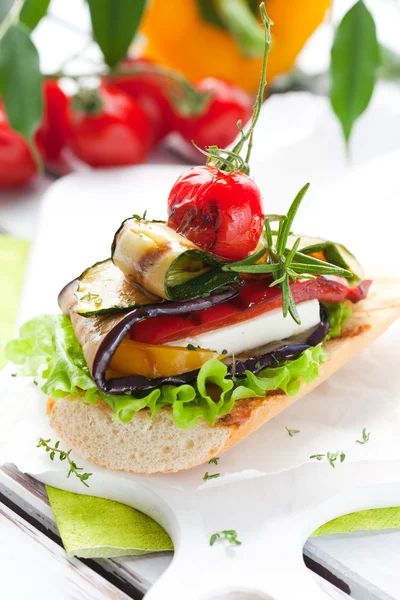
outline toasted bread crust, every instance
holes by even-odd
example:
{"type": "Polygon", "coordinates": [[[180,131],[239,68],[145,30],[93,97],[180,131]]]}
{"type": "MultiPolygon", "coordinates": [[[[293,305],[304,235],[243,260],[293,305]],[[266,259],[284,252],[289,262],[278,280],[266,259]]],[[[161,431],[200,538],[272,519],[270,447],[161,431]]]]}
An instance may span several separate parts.
{"type": "Polygon", "coordinates": [[[112,410],[104,403],[90,405],[80,401],[66,398],[58,400],[49,399],[47,410],[51,425],[69,445],[93,463],[113,469],[144,473],[167,472],[191,468],[208,461],[234,445],[324,381],[387,329],[400,315],[400,281],[391,279],[379,279],[374,281],[369,297],[353,307],[353,315],[344,328],[341,337],[324,343],[327,360],[320,368],[320,377],[310,384],[303,383],[298,394],[292,398],[281,392],[269,395],[265,398],[252,398],[237,402],[230,414],[222,418],[212,427],[203,421],[189,430],[180,430],[173,422],[170,410],[164,407],[153,420],[147,410],[137,413],[130,423],[114,422],[112,410]]]}

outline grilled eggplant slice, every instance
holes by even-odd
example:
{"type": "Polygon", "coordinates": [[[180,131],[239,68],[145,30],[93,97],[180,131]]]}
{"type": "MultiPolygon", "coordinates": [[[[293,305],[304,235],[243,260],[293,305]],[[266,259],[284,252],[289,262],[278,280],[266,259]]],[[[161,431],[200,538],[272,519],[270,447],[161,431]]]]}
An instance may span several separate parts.
{"type": "Polygon", "coordinates": [[[127,312],[110,315],[96,316],[90,319],[86,318],[76,311],[77,302],[76,293],[76,280],[66,286],[59,295],[59,304],[61,309],[71,320],[77,340],[82,347],[83,353],[93,379],[100,390],[106,393],[115,394],[134,393],[148,391],[156,388],[163,383],[178,384],[186,381],[190,381],[197,376],[197,372],[188,373],[174,377],[150,379],[141,375],[123,376],[115,376],[108,371],[111,360],[119,345],[129,332],[132,325],[142,320],[162,315],[178,315],[206,309],[231,299],[238,294],[238,289],[231,289],[220,292],[206,298],[198,298],[184,303],[174,302],[162,302],[134,308],[127,312]]]}

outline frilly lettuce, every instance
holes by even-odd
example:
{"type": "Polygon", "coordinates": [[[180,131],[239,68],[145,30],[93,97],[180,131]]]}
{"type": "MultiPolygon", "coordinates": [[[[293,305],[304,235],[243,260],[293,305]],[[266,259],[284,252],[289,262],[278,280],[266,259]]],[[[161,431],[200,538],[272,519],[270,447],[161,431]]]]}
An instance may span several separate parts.
{"type": "Polygon", "coordinates": [[[153,417],[163,406],[171,406],[174,421],[179,428],[187,429],[195,425],[200,418],[213,425],[218,417],[228,414],[236,401],[256,396],[264,397],[267,392],[280,389],[289,395],[295,395],[299,389],[302,380],[309,383],[318,377],[318,365],[325,360],[321,345],[308,349],[297,358],[274,367],[262,370],[257,376],[247,370],[245,378],[234,380],[227,377],[227,366],[215,359],[209,360],[201,367],[195,385],[184,384],[180,386],[164,385],[141,398],[125,395],[120,396],[103,394],[97,388],[90,374],[81,349],[76,339],[70,320],[62,315],[43,315],[30,320],[21,327],[19,339],[10,341],[6,346],[6,354],[9,360],[20,366],[22,374],[35,376],[39,375],[43,381],[41,388],[44,393],[54,398],[60,398],[68,395],[81,396],[84,391],[84,400],[89,403],[96,403],[100,398],[114,410],[116,420],[128,422],[132,419],[135,413],[145,408],[149,408],[153,417]],[[209,384],[213,384],[212,389],[219,391],[219,398],[216,402],[209,394],[209,384]]]}
{"type": "Polygon", "coordinates": [[[325,341],[339,337],[341,333],[344,324],[351,318],[352,314],[352,310],[351,306],[343,302],[341,303],[336,303],[324,302],[323,305],[327,310],[329,325],[329,331],[325,338],[324,342],[325,341]]]}

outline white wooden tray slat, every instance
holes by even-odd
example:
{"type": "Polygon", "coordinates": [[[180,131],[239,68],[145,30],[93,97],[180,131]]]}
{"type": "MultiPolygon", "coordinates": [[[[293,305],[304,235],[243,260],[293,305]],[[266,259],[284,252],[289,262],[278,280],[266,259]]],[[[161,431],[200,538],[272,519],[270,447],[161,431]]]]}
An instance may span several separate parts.
{"type": "MultiPolygon", "coordinates": [[[[381,572],[381,579],[391,580],[390,587],[381,582],[383,589],[379,589],[374,583],[376,578],[373,574],[376,570],[363,568],[364,560],[365,540],[368,536],[357,543],[357,536],[345,536],[351,543],[352,563],[347,555],[344,564],[338,557],[341,553],[334,543],[338,536],[330,536],[319,538],[311,538],[306,544],[304,550],[305,554],[350,587],[352,597],[361,600],[394,600],[400,597],[400,579],[397,568],[392,568],[391,575],[387,572],[381,572]],[[388,586],[392,593],[396,588],[398,593],[388,594],[388,586]]],[[[18,507],[38,523],[58,536],[57,529],[44,486],[29,476],[22,474],[12,464],[0,468],[0,493],[7,497],[18,507]]],[[[172,552],[132,557],[124,557],[112,559],[98,559],[94,561],[105,570],[141,593],[145,593],[167,568],[172,560],[172,552]]],[[[336,599],[349,596],[317,575],[314,575],[326,596],[336,599]]],[[[392,549],[400,551],[400,532],[396,532],[397,535],[391,537],[392,549]]],[[[57,552],[61,552],[68,562],[69,558],[59,546],[57,552]]],[[[374,536],[374,549],[379,536],[374,536]]],[[[381,536],[386,540],[388,535],[382,532],[381,536]]],[[[384,545],[380,544],[383,553],[384,545]]],[[[392,552],[393,556],[399,555],[392,552]]],[[[343,543],[339,547],[343,549],[343,543]]]]}
{"type": "Polygon", "coordinates": [[[79,560],[69,557],[61,547],[39,531],[6,506],[0,505],[0,538],[3,542],[0,546],[0,560],[2,575],[1,597],[8,598],[38,600],[45,598],[64,598],[80,600],[96,600],[101,598],[105,600],[127,600],[128,596],[118,589],[79,560]]]}

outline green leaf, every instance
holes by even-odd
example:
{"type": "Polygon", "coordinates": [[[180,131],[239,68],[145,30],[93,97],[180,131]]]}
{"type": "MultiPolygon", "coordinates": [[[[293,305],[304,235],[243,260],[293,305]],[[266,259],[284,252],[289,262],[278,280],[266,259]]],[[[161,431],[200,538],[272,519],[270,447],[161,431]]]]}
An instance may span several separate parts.
{"type": "Polygon", "coordinates": [[[113,66],[126,56],[129,47],[135,35],[142,17],[146,4],[146,0],[88,0],[94,38],[98,44],[108,65],[113,66]]]}
{"type": "Polygon", "coordinates": [[[371,98],[377,77],[377,70],[379,63],[379,50],[374,19],[362,0],[359,0],[344,16],[337,30],[331,52],[331,64],[330,68],[331,80],[330,100],[334,111],[341,123],[346,142],[349,141],[353,125],[357,119],[366,109],[371,98]]]}
{"type": "Polygon", "coordinates": [[[25,0],[19,16],[20,22],[27,26],[31,31],[34,30],[40,21],[47,13],[50,2],[50,0],[25,0]]]}
{"type": "Polygon", "coordinates": [[[0,24],[6,18],[10,10],[14,3],[14,0],[1,0],[0,3],[0,24]]]}
{"type": "Polygon", "coordinates": [[[28,140],[32,140],[33,136],[41,121],[43,109],[42,76],[40,72],[39,57],[36,48],[30,38],[28,30],[24,26],[12,24],[8,29],[0,41],[0,89],[9,122],[12,128],[28,140]]]}

